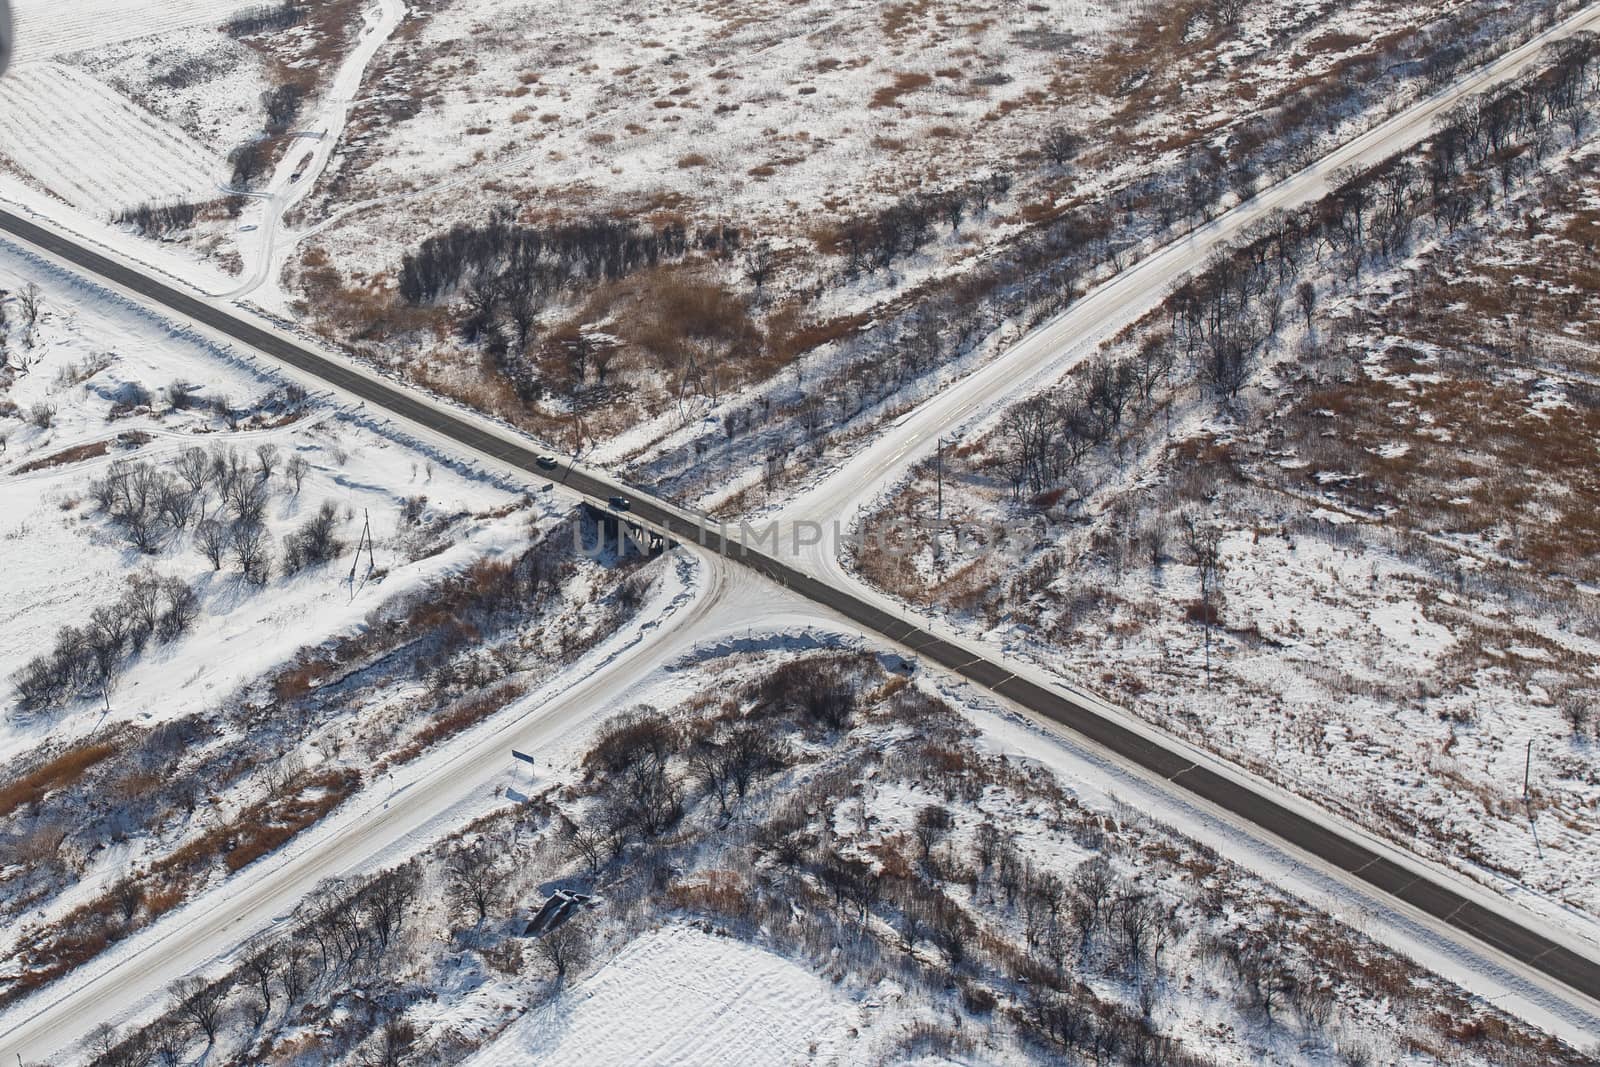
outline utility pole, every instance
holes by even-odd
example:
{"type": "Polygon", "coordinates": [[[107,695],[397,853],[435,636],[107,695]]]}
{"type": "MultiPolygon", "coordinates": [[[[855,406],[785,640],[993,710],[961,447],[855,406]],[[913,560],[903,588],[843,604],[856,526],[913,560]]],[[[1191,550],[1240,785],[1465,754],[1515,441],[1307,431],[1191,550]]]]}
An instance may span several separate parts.
{"type": "Polygon", "coordinates": [[[1527,744],[1527,751],[1525,765],[1524,798],[1526,804],[1530,798],[1531,766],[1531,751],[1534,739],[1530,738],[1527,744]]]}
{"type": "Polygon", "coordinates": [[[362,548],[365,547],[368,555],[368,577],[375,569],[375,562],[372,539],[370,533],[370,513],[364,508],[364,528],[354,554],[351,571],[348,578],[352,601],[356,591],[355,580],[362,548]]]}
{"type": "Polygon", "coordinates": [[[943,465],[942,454],[943,442],[942,435],[938,438],[936,449],[936,469],[937,503],[936,521],[942,525],[942,477],[943,465]]]}

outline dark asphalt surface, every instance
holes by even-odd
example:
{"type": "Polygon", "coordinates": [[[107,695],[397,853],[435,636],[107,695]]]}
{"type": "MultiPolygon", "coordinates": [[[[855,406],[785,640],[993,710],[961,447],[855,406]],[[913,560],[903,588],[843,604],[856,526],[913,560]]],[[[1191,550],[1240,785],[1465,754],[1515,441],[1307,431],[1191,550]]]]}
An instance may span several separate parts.
{"type": "MultiPolygon", "coordinates": [[[[1472,901],[1433,878],[1418,875],[1376,853],[1327,824],[1297,812],[1246,786],[1195,764],[1192,760],[1057,692],[1018,677],[994,659],[976,657],[843,590],[825,584],[768,555],[724,540],[714,526],[683,529],[683,521],[639,491],[623,489],[637,517],[748,567],[791,590],[1033,712],[1210,803],[1570,987],[1600,1002],[1600,963],[1472,901]]],[[[551,476],[537,469],[538,450],[511,443],[400,388],[373,379],[234,314],[61,237],[9,212],[0,211],[0,229],[106,280],[228,336],[253,349],[477,451],[528,472],[540,481],[560,480],[604,510],[619,487],[574,470],[551,476]]]]}

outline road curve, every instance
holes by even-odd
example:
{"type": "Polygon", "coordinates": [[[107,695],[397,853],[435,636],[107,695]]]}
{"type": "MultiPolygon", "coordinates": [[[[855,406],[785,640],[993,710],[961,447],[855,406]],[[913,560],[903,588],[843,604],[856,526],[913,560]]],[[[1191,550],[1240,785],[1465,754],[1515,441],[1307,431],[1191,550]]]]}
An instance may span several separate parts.
{"type": "Polygon", "coordinates": [[[504,775],[511,748],[542,755],[578,724],[610,712],[630,684],[695,646],[713,613],[733,600],[755,601],[756,595],[733,579],[744,573],[708,557],[691,597],[677,599],[664,616],[636,627],[618,646],[597,650],[517,702],[517,707],[467,734],[466,744],[448,745],[367,784],[358,796],[280,853],[253,864],[171,914],[0,1015],[0,1063],[64,1063],[72,1059],[68,1051],[101,1022],[150,1013],[174,980],[234,953],[243,942],[273,927],[324,878],[349,878],[379,866],[397,847],[409,852],[456,829],[504,775]]]}

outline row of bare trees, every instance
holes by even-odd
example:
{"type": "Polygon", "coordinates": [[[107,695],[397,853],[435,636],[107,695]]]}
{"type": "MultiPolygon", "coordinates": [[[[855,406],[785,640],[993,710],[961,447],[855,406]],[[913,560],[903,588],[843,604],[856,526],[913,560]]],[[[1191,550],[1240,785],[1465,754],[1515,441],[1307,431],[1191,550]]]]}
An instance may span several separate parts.
{"type": "Polygon", "coordinates": [[[171,201],[167,202],[147,202],[121,209],[113,215],[113,223],[128,226],[142,236],[159,238],[190,229],[199,216],[202,205],[186,201],[171,201]]]}
{"type": "Polygon", "coordinates": [[[122,597],[114,603],[95,607],[84,627],[66,626],[58,630],[52,650],[33,658],[14,678],[20,704],[29,708],[56,706],[76,697],[107,694],[126,659],[143,651],[151,640],[167,643],[187,631],[199,615],[199,597],[188,583],[174,576],[162,577],[148,567],[128,577],[122,597]]]}
{"type": "Polygon", "coordinates": [[[31,350],[37,342],[37,326],[44,306],[42,290],[36,283],[30,281],[14,293],[0,288],[0,376],[12,372],[24,373],[32,361],[11,351],[10,345],[13,323],[9,309],[14,306],[18,314],[17,326],[24,349],[31,350]]]}
{"type": "Polygon", "coordinates": [[[1116,439],[1127,410],[1147,407],[1157,384],[1172,376],[1179,346],[1197,384],[1222,401],[1236,400],[1289,315],[1300,314],[1309,328],[1318,299],[1317,286],[1302,275],[1313,263],[1336,262],[1353,279],[1370,263],[1388,261],[1410,249],[1419,224],[1430,222],[1435,232],[1452,231],[1506,192],[1545,157],[1550,124],[1563,115],[1577,138],[1595,90],[1596,40],[1582,35],[1553,49],[1549,68],[1495,94],[1466,101],[1446,116],[1429,145],[1366,170],[1338,174],[1334,193],[1299,213],[1280,213],[1258,227],[1240,247],[1218,254],[1202,271],[1177,288],[1167,302],[1173,336],[1153,335],[1132,357],[1098,359],[1073,376],[1067,386],[1017,405],[1006,415],[1001,429],[1004,469],[1016,495],[1038,495],[1062,484],[1090,453],[1116,439]]]}
{"type": "MultiPolygon", "coordinates": [[[[295,911],[288,934],[269,940],[249,952],[236,970],[215,980],[195,975],[178,980],[170,989],[168,1010],[154,1023],[123,1036],[105,1026],[89,1039],[98,1063],[127,1067],[182,1063],[196,1042],[202,1041],[210,1055],[230,1026],[243,1026],[246,1049],[274,1015],[286,1016],[320,997],[357,982],[383,982],[406,934],[414,922],[423,886],[422,864],[415,861],[355,882],[333,879],[320,883],[295,911]]],[[[371,1013],[340,1037],[347,1048],[365,1043],[380,1063],[405,1063],[416,1047],[416,1034],[392,1010],[371,1013]]]]}
{"type": "Polygon", "coordinates": [[[673,223],[654,229],[603,217],[543,227],[516,224],[509,208],[502,208],[482,225],[460,224],[424,240],[418,250],[403,257],[399,274],[400,298],[411,305],[429,305],[463,291],[467,312],[462,331],[472,339],[486,330],[489,319],[512,322],[521,336],[527,332],[521,320],[533,315],[566,286],[577,281],[616,281],[639,269],[682,258],[691,248],[690,237],[681,225],[673,223]]]}
{"type": "Polygon", "coordinates": [[[986,212],[991,204],[1005,195],[1012,182],[1007,174],[998,173],[934,192],[918,193],[903,197],[887,208],[848,220],[838,230],[838,244],[845,257],[845,276],[853,277],[865,270],[884,270],[899,259],[916,252],[931,239],[936,224],[942,222],[954,233],[959,231],[961,224],[970,214],[986,212]]]}

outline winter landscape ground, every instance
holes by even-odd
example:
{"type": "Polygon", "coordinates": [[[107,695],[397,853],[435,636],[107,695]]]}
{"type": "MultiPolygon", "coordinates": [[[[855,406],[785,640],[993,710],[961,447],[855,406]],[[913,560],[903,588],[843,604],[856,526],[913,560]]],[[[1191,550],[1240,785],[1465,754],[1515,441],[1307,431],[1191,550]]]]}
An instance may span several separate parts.
{"type": "Polygon", "coordinates": [[[1600,9],[1572,0],[1262,0],[621,4],[551,0],[13,0],[16,48],[0,89],[0,1056],[24,1064],[1583,1064],[1600,1062],[1600,370],[1594,228],[1600,224],[1600,9]]]}

